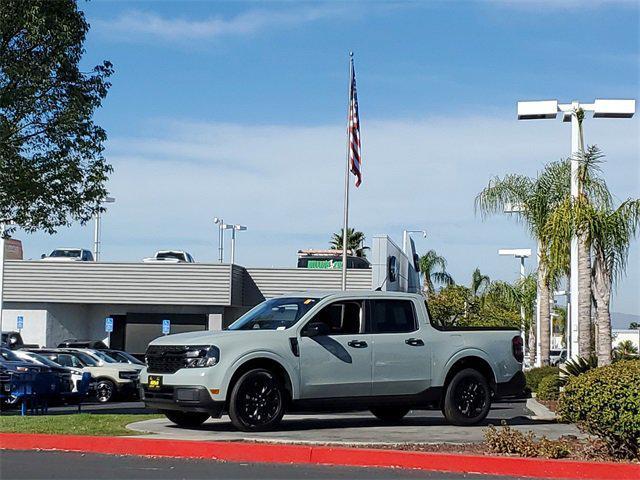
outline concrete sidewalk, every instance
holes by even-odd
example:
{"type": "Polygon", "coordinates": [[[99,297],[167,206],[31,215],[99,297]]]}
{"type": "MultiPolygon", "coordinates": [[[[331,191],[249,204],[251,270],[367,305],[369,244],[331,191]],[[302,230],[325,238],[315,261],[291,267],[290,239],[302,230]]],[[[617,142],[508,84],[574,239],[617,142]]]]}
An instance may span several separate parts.
{"type": "Polygon", "coordinates": [[[138,422],[128,425],[130,429],[151,434],[148,438],[160,438],[190,440],[223,441],[257,441],[308,443],[361,444],[376,445],[406,443],[473,443],[482,441],[486,427],[490,424],[499,426],[502,420],[506,420],[508,424],[521,431],[532,431],[539,436],[544,435],[553,440],[563,435],[583,436],[575,426],[557,423],[553,421],[530,419],[532,413],[525,408],[525,401],[510,403],[498,403],[494,405],[487,419],[482,425],[470,427],[458,427],[448,424],[440,412],[428,411],[411,412],[399,425],[388,425],[381,422],[368,412],[337,414],[307,415],[286,415],[278,431],[249,433],[237,431],[226,415],[219,419],[211,419],[197,429],[187,429],[178,427],[164,418],[138,422]]]}

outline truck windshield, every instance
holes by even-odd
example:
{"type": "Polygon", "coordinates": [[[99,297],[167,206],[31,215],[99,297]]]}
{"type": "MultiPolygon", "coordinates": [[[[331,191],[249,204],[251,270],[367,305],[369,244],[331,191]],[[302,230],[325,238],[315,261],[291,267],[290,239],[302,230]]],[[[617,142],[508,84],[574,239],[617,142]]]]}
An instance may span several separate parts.
{"type": "Polygon", "coordinates": [[[81,250],[61,249],[57,249],[59,250],[55,250],[51,253],[50,257],[60,257],[73,258],[80,257],[81,252],[79,251],[81,250]]]}
{"type": "Polygon", "coordinates": [[[269,300],[259,305],[245,314],[235,322],[229,326],[228,330],[270,330],[285,329],[291,327],[317,303],[318,298],[295,298],[278,298],[269,300]]]}

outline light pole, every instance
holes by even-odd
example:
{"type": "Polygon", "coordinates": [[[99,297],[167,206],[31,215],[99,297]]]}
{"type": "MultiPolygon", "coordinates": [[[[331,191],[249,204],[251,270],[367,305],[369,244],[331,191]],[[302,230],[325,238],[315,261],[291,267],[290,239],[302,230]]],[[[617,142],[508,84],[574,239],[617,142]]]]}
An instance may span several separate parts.
{"type": "Polygon", "coordinates": [[[2,332],[3,322],[3,297],[4,275],[4,268],[5,246],[5,223],[0,221],[0,333],[2,332]]]}
{"type": "MultiPolygon", "coordinates": [[[[100,249],[101,223],[101,213],[99,208],[95,216],[94,241],[94,261],[97,262],[99,261],[100,249]]],[[[107,196],[99,202],[98,207],[105,203],[115,203],[115,198],[107,196]]]]}
{"type": "Polygon", "coordinates": [[[233,265],[235,262],[235,231],[246,231],[247,227],[242,225],[236,224],[224,224],[222,228],[225,229],[230,229],[232,233],[231,234],[231,254],[230,263],[233,265]]]}
{"type": "Polygon", "coordinates": [[[426,230],[403,230],[403,240],[402,247],[403,251],[407,256],[408,254],[409,240],[410,235],[413,233],[422,233],[424,239],[425,237],[426,239],[427,235],[426,230]]]}
{"type": "MultiPolygon", "coordinates": [[[[499,249],[498,254],[502,256],[513,256],[520,259],[520,277],[523,281],[525,277],[525,258],[531,257],[531,249],[499,249]]],[[[524,304],[521,303],[520,309],[521,319],[521,336],[523,344],[523,352],[526,356],[527,347],[526,346],[525,323],[525,311],[524,304]]],[[[523,360],[523,370],[526,363],[523,360]]]]}
{"type": "Polygon", "coordinates": [[[224,221],[223,219],[218,217],[214,217],[214,224],[218,225],[219,235],[218,242],[219,240],[219,248],[218,246],[219,254],[219,263],[223,263],[223,250],[224,246],[223,244],[224,230],[223,225],[224,227],[224,221]]]}
{"type": "MultiPolygon", "coordinates": [[[[535,101],[523,101],[517,103],[517,114],[519,120],[556,118],[559,112],[563,114],[563,122],[571,122],[571,197],[575,200],[579,193],[578,174],[580,155],[583,149],[582,126],[582,119],[577,118],[581,112],[593,112],[593,118],[631,118],[635,112],[635,99],[596,99],[594,103],[581,103],[577,101],[560,105],[557,100],[535,101]]],[[[580,295],[590,296],[590,292],[580,292],[578,282],[578,238],[574,235],[571,240],[570,269],[570,332],[570,341],[567,341],[568,357],[574,359],[579,356],[578,342],[579,320],[579,311],[580,295]]]]}

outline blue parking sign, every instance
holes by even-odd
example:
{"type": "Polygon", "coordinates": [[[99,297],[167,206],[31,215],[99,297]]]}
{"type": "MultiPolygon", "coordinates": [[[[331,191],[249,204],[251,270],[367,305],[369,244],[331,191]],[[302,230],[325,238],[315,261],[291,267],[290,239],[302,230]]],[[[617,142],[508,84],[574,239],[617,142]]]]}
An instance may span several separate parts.
{"type": "Polygon", "coordinates": [[[17,316],[17,329],[20,330],[24,328],[24,317],[22,316],[17,316]]]}
{"type": "Polygon", "coordinates": [[[165,335],[170,333],[170,320],[166,319],[162,321],[162,333],[165,334],[165,335]]]}
{"type": "Polygon", "coordinates": [[[109,333],[113,332],[113,319],[112,317],[109,317],[105,318],[105,330],[108,334],[109,333]]]}

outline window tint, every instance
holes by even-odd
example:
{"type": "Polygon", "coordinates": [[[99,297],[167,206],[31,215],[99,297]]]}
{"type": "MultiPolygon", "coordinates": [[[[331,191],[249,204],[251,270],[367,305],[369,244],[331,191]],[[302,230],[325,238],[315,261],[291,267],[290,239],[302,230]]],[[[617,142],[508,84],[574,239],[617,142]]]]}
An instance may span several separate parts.
{"type": "Polygon", "coordinates": [[[356,334],[360,332],[361,302],[338,302],[323,308],[310,322],[320,322],[324,323],[328,326],[330,335],[351,334],[356,334]]]}
{"type": "Polygon", "coordinates": [[[402,300],[376,300],[371,302],[372,306],[371,318],[372,322],[371,329],[373,333],[399,333],[416,331],[417,327],[414,311],[410,301],[402,300]]]}
{"type": "Polygon", "coordinates": [[[313,307],[317,300],[313,298],[287,298],[283,297],[269,300],[264,302],[248,312],[235,322],[229,326],[229,330],[268,330],[285,329],[294,325],[307,311],[313,307]]]}
{"type": "Polygon", "coordinates": [[[83,365],[80,362],[75,356],[68,354],[59,354],[57,359],[56,362],[61,365],[63,366],[70,367],[78,367],[82,368],[83,365]]]}

